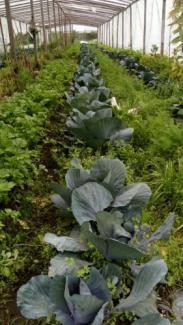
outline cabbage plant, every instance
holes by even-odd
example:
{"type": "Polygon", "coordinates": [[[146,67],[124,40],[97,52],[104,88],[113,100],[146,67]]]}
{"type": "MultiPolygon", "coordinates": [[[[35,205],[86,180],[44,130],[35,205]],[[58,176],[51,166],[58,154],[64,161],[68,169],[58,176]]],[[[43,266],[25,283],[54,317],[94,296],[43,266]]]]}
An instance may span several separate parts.
{"type": "Polygon", "coordinates": [[[28,319],[38,319],[42,317],[47,317],[52,315],[56,315],[56,320],[60,322],[64,325],[98,325],[102,324],[110,297],[110,293],[105,280],[98,270],[92,267],[91,269],[89,277],[85,279],[69,275],[57,276],[53,278],[43,275],[34,277],[26,284],[19,289],[17,295],[17,304],[23,316],[28,319]]]}
{"type": "Polygon", "coordinates": [[[106,209],[111,210],[117,209],[121,211],[126,219],[141,215],[141,211],[147,204],[151,195],[151,191],[147,184],[141,183],[126,185],[126,172],[124,164],[118,159],[113,159],[101,158],[93,164],[90,170],[83,169],[81,165],[76,164],[67,171],[65,178],[66,186],[56,184],[52,184],[52,188],[55,193],[51,197],[54,204],[59,208],[68,209],[66,208],[71,208],[74,216],[79,224],[96,219],[96,214],[106,209]]]}
{"type": "Polygon", "coordinates": [[[67,94],[67,100],[72,110],[76,109],[83,113],[87,113],[89,111],[97,111],[98,109],[107,108],[111,107],[111,93],[109,89],[105,87],[99,87],[94,90],[89,92],[88,89],[84,92],[79,93],[75,96],[71,96],[67,94]]]}
{"type": "Polygon", "coordinates": [[[75,117],[69,118],[66,123],[72,133],[80,139],[87,143],[87,145],[95,149],[100,147],[107,141],[112,141],[121,140],[125,143],[129,143],[133,134],[133,128],[127,128],[118,118],[114,117],[105,117],[95,114],[94,116],[81,119],[76,121],[75,117]]]}
{"type": "Polygon", "coordinates": [[[133,259],[135,260],[143,257],[144,253],[137,248],[133,244],[132,238],[133,240],[134,231],[127,231],[122,225],[122,214],[118,212],[116,213],[100,212],[102,213],[97,213],[96,217],[98,234],[92,230],[90,223],[84,223],[82,226],[82,230],[86,238],[95,245],[100,252],[104,256],[109,260],[122,260],[133,259]]]}
{"type": "MultiPolygon", "coordinates": [[[[151,195],[151,191],[147,184],[143,183],[139,183],[126,185],[126,172],[125,167],[121,161],[117,159],[111,159],[101,158],[94,163],[90,170],[85,170],[78,163],[68,170],[65,179],[67,187],[56,184],[52,184],[52,189],[56,192],[51,197],[53,202],[58,208],[71,210],[78,223],[83,226],[82,228],[86,238],[90,240],[107,259],[135,259],[143,256],[146,251],[149,244],[157,240],[163,240],[168,238],[174,223],[175,218],[175,214],[170,214],[163,224],[153,233],[149,227],[141,223],[141,215],[142,209],[146,207],[151,195]],[[93,232],[91,221],[95,221],[97,225],[93,232]]],[[[63,248],[63,242],[64,238],[60,236],[60,251],[65,251],[75,252],[72,247],[78,247],[76,240],[72,246],[68,249],[63,248]]],[[[70,244],[72,244],[73,239],[71,234],[70,240],[70,244]]],[[[59,238],[57,240],[59,244],[59,238]]]]}

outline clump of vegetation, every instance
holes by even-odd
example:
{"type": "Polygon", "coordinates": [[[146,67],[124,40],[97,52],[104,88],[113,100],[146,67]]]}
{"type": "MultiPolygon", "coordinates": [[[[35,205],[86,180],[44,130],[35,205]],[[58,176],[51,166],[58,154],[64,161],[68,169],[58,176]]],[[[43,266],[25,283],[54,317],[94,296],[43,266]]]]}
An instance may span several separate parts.
{"type": "MultiPolygon", "coordinates": [[[[131,145],[123,147],[115,145],[110,145],[107,153],[109,157],[121,159],[128,168],[129,177],[130,181],[144,181],[148,183],[152,190],[152,196],[147,215],[147,220],[152,220],[152,225],[159,225],[162,219],[162,215],[174,210],[177,212],[177,226],[179,230],[177,236],[173,237],[169,244],[164,246],[164,250],[168,252],[177,250],[179,257],[181,256],[181,247],[179,238],[182,232],[182,222],[181,218],[182,212],[182,158],[182,144],[183,130],[181,124],[175,123],[169,113],[169,108],[175,101],[176,94],[168,98],[158,98],[157,93],[153,90],[145,88],[141,83],[137,83],[135,79],[127,74],[126,69],[120,68],[119,70],[119,65],[100,52],[96,52],[101,68],[103,77],[107,82],[107,86],[111,88],[113,95],[117,98],[120,108],[117,112],[118,116],[122,116],[122,119],[126,119],[134,129],[134,134],[131,145]],[[134,113],[129,111],[134,109],[134,113]]],[[[171,279],[171,284],[182,283],[181,268],[182,258],[177,258],[176,276],[173,265],[169,252],[165,256],[170,269],[171,279]]]]}
{"type": "Polygon", "coordinates": [[[80,56],[80,63],[73,82],[72,89],[72,94],[67,96],[70,105],[72,109],[72,115],[67,121],[67,125],[72,133],[80,139],[85,141],[92,148],[96,149],[104,145],[106,141],[112,141],[121,140],[125,143],[129,142],[133,133],[133,128],[127,128],[118,118],[114,116],[112,109],[111,91],[105,87],[104,81],[99,78],[100,74],[100,69],[98,69],[98,63],[91,50],[84,46],[80,56]]]}
{"type": "MultiPolygon", "coordinates": [[[[60,253],[51,260],[48,275],[35,276],[18,290],[17,302],[22,314],[29,319],[36,319],[53,315],[63,324],[82,324],[99,325],[103,323],[104,319],[119,319],[123,322],[126,318],[132,324],[171,324],[167,316],[178,319],[173,324],[181,324],[178,306],[182,299],[182,295],[178,293],[171,297],[172,307],[168,309],[168,315],[162,304],[158,302],[162,295],[156,289],[164,281],[168,270],[165,262],[160,257],[154,257],[154,250],[151,242],[169,237],[175,218],[174,214],[170,215],[166,221],[152,234],[150,228],[142,221],[143,209],[147,206],[151,193],[149,186],[144,183],[131,184],[127,183],[124,165],[120,160],[101,158],[92,165],[90,170],[84,170],[77,160],[73,162],[73,167],[68,170],[65,178],[67,187],[53,183],[52,188],[57,193],[52,196],[53,203],[68,215],[74,226],[69,236],[58,236],[52,233],[47,233],[44,238],[46,242],[53,245],[60,253]],[[99,251],[100,266],[95,265],[96,260],[87,259],[91,250],[99,251]]],[[[88,90],[88,84],[83,85],[83,92],[92,92],[94,88],[98,88],[98,82],[88,90]]],[[[121,148],[125,151],[125,147],[121,147],[119,142],[115,142],[114,148],[121,148]]],[[[82,46],[81,51],[85,52],[86,47],[82,46]]],[[[81,102],[82,110],[86,107],[81,102]]]]}
{"type": "MultiPolygon", "coordinates": [[[[46,175],[51,178],[55,176],[57,143],[57,133],[53,132],[56,122],[56,116],[64,116],[65,112],[63,104],[64,93],[68,89],[70,80],[72,79],[75,69],[78,44],[71,49],[65,51],[65,55],[59,59],[55,59],[44,67],[40,72],[35,81],[31,83],[23,93],[17,93],[0,103],[1,129],[0,133],[1,143],[0,184],[0,200],[1,204],[0,221],[0,288],[1,301],[0,312],[0,318],[6,323],[2,315],[7,309],[2,305],[8,300],[12,299],[18,281],[26,276],[28,272],[36,273],[39,268],[38,260],[47,260],[51,253],[50,249],[47,248],[41,252],[37,249],[40,245],[45,230],[48,231],[50,225],[50,221],[47,215],[49,210],[48,187],[45,180],[46,175]]],[[[60,123],[57,131],[61,130],[60,123]]],[[[58,145],[63,151],[63,146],[58,145]]],[[[53,229],[57,226],[53,224],[53,229]]]]}
{"type": "Polygon", "coordinates": [[[183,4],[181,0],[175,0],[173,8],[170,14],[170,18],[171,17],[173,22],[170,24],[175,27],[173,31],[175,38],[173,39],[173,43],[176,44],[176,53],[178,60],[183,60],[182,54],[183,38],[183,4]]]}

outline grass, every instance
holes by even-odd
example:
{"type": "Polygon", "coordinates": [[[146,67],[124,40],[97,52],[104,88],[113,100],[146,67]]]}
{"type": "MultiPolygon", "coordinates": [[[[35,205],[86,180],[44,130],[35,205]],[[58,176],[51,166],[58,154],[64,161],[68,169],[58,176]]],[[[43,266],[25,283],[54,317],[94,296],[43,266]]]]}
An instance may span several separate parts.
{"type": "MultiPolygon", "coordinates": [[[[119,147],[109,146],[108,154],[113,157],[117,157],[124,161],[130,172],[130,181],[134,182],[139,181],[146,181],[152,190],[152,198],[147,212],[146,217],[155,229],[171,211],[175,211],[177,216],[174,234],[169,241],[164,243],[163,255],[169,266],[169,280],[172,285],[176,284],[183,285],[182,267],[183,263],[183,259],[181,239],[183,229],[182,225],[183,205],[183,148],[182,144],[183,134],[183,129],[181,125],[175,123],[168,112],[168,108],[175,99],[174,93],[171,98],[158,98],[157,93],[153,90],[146,88],[141,82],[133,77],[128,75],[127,71],[105,55],[97,50],[97,55],[102,72],[103,79],[105,80],[108,87],[112,90],[113,95],[117,98],[120,108],[116,113],[121,119],[126,121],[130,127],[134,127],[134,134],[132,144],[125,147],[119,147]],[[128,113],[129,110],[135,108],[139,111],[136,115],[128,113]]],[[[158,251],[162,252],[162,247],[160,246],[158,251]]]]}

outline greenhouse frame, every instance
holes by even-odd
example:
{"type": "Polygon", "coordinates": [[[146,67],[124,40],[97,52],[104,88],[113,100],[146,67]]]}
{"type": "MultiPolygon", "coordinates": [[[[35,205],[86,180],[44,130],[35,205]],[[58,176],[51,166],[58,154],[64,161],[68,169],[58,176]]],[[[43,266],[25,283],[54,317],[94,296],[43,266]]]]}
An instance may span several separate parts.
{"type": "MultiPolygon", "coordinates": [[[[13,34],[17,32],[13,28],[13,20],[19,22],[19,29],[25,31],[30,25],[40,28],[44,44],[46,48],[51,30],[59,28],[63,31],[71,32],[73,24],[87,25],[97,27],[98,31],[98,40],[105,44],[115,47],[128,47],[134,49],[143,49],[144,53],[149,52],[153,44],[156,44],[160,49],[161,54],[171,55],[174,49],[172,43],[173,34],[168,15],[173,5],[173,0],[125,0],[105,1],[97,0],[85,1],[81,0],[75,1],[71,0],[67,1],[45,0],[18,1],[0,0],[0,14],[1,20],[6,16],[8,27],[8,37],[10,41],[12,57],[15,55],[15,47],[13,38],[13,34]]],[[[6,51],[5,37],[2,22],[0,22],[1,34],[4,50],[6,51]]]]}

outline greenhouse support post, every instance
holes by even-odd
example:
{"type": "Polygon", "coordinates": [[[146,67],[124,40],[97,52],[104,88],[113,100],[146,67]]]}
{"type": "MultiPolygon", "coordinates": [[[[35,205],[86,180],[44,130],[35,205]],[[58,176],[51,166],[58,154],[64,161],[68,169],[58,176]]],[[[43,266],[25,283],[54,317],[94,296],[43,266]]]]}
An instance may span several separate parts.
{"type": "Polygon", "coordinates": [[[147,25],[147,0],[144,0],[144,22],[143,37],[143,52],[145,55],[146,51],[146,41],[147,25]]]}
{"type": "Polygon", "coordinates": [[[69,41],[71,45],[72,42],[72,27],[71,20],[69,20],[69,34],[70,36],[69,41]]]}
{"type": "Polygon", "coordinates": [[[62,15],[62,20],[63,24],[62,22],[63,32],[63,45],[65,46],[66,45],[65,40],[65,16],[63,12],[62,15]]]}
{"type": "Polygon", "coordinates": [[[13,30],[12,21],[10,5],[9,0],[5,0],[6,17],[7,19],[8,28],[10,43],[10,51],[12,59],[16,60],[16,54],[14,38],[14,34],[13,30]]]}
{"type": "Polygon", "coordinates": [[[133,31],[132,29],[133,25],[132,27],[133,22],[132,15],[132,7],[131,4],[129,8],[130,12],[130,47],[132,50],[133,46],[133,31]]]}
{"type": "Polygon", "coordinates": [[[164,49],[165,37],[165,32],[166,16],[166,0],[163,0],[162,13],[162,19],[161,34],[161,55],[165,54],[164,53],[164,49]]]}
{"type": "Polygon", "coordinates": [[[124,10],[122,13],[122,48],[124,48],[124,25],[125,27],[124,20],[124,10]]]}
{"type": "Polygon", "coordinates": [[[59,24],[59,28],[60,42],[62,45],[62,22],[61,11],[59,6],[57,2],[58,10],[58,14],[59,24]]]}
{"type": "Polygon", "coordinates": [[[108,45],[108,23],[106,23],[106,45],[108,45]]]}
{"type": "Polygon", "coordinates": [[[110,35],[109,37],[110,31],[110,25],[108,21],[107,23],[107,27],[108,25],[107,32],[107,45],[110,46],[110,35]]]}
{"type": "Polygon", "coordinates": [[[55,36],[56,42],[58,42],[57,31],[56,15],[55,8],[55,2],[54,1],[52,2],[53,8],[53,12],[54,24],[55,36]]]}
{"type": "Polygon", "coordinates": [[[114,49],[114,18],[113,16],[112,23],[112,46],[114,49]]]}
{"type": "Polygon", "coordinates": [[[47,51],[47,39],[45,27],[44,11],[43,8],[43,0],[40,0],[41,17],[43,32],[44,46],[45,51],[47,51]]]}
{"type": "Polygon", "coordinates": [[[108,44],[110,47],[110,22],[108,22],[108,44]]]}
{"type": "Polygon", "coordinates": [[[31,26],[33,30],[33,37],[34,49],[35,61],[37,65],[38,63],[38,57],[37,46],[37,42],[36,29],[34,15],[34,9],[33,0],[30,0],[31,10],[31,26]]]}
{"type": "Polygon", "coordinates": [[[67,18],[65,14],[64,17],[64,34],[65,42],[65,46],[67,46],[67,18]]]}
{"type": "Polygon", "coordinates": [[[117,24],[116,37],[117,41],[116,42],[116,47],[119,48],[118,44],[119,38],[119,13],[117,16],[117,24]]]}
{"type": "Polygon", "coordinates": [[[1,19],[1,16],[0,18],[0,27],[2,38],[3,46],[5,57],[7,56],[7,51],[6,47],[4,34],[3,27],[1,19]]]}
{"type": "Polygon", "coordinates": [[[48,19],[49,33],[49,38],[48,36],[49,39],[50,44],[52,40],[51,35],[51,26],[50,13],[49,0],[47,0],[47,11],[48,19]]]}
{"type": "Polygon", "coordinates": [[[23,34],[22,31],[22,25],[21,21],[19,21],[20,33],[23,34]]]}

